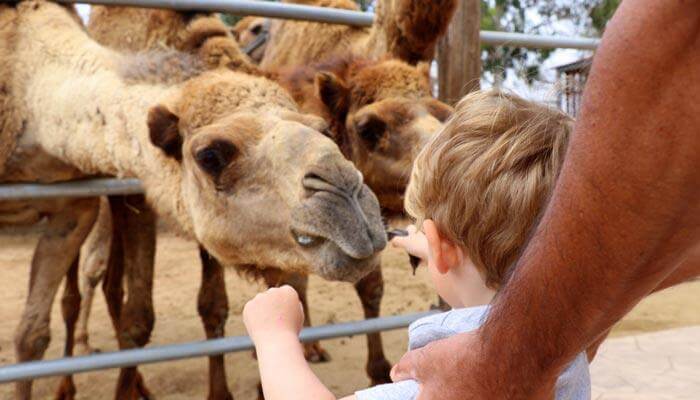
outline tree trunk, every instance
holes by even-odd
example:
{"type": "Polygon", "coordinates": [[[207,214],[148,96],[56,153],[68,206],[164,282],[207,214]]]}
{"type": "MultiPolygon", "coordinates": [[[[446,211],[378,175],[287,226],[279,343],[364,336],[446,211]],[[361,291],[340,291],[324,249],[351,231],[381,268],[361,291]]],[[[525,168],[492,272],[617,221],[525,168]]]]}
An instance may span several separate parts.
{"type": "Polygon", "coordinates": [[[480,0],[460,0],[454,16],[446,34],[439,42],[438,57],[439,98],[444,102],[453,105],[469,92],[479,89],[481,72],[481,54],[479,33],[480,29],[480,0]]]}

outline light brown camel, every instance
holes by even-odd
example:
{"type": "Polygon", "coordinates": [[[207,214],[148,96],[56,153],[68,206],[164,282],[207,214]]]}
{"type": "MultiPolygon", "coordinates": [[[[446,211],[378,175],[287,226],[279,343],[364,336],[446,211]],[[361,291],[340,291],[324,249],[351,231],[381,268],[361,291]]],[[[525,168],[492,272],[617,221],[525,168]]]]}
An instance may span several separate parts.
{"type": "MultiPolygon", "coordinates": [[[[382,58],[387,56],[403,60],[412,65],[422,61],[432,61],[437,41],[446,31],[457,4],[457,0],[378,0],[375,11],[375,21],[370,28],[309,22],[302,22],[287,20],[272,20],[269,39],[260,65],[267,70],[299,65],[308,65],[334,56],[345,57],[352,55],[376,59],[382,58]]],[[[298,3],[354,10],[358,10],[357,4],[351,0],[298,0],[285,2],[298,3]]]]}
{"type": "MultiPolygon", "coordinates": [[[[194,53],[196,61],[204,69],[222,66],[235,70],[259,74],[248,58],[240,52],[228,29],[217,16],[198,14],[183,14],[170,11],[121,7],[93,7],[88,32],[99,42],[117,50],[132,52],[137,45],[144,46],[140,51],[157,49],[166,50],[170,47],[194,53]],[[165,18],[173,19],[163,25],[182,29],[160,29],[160,25],[148,21],[160,21],[165,18]],[[125,26],[124,30],[117,33],[112,29],[118,26],[125,26]],[[120,37],[139,38],[125,42],[120,37]],[[134,32],[144,29],[148,32],[134,32]]],[[[202,265],[202,282],[197,300],[199,313],[203,322],[207,338],[223,337],[225,323],[228,315],[228,301],[225,286],[223,269],[219,263],[204,250],[200,249],[202,265]]],[[[89,315],[89,303],[95,288],[104,273],[103,269],[84,269],[83,282],[88,282],[81,287],[86,293],[81,306],[78,339],[83,349],[89,349],[86,326],[89,315]]],[[[228,389],[223,355],[209,357],[209,399],[228,399],[232,397],[228,389]]],[[[140,80],[159,82],[178,81],[192,72],[182,63],[166,63],[164,69],[161,61],[157,76],[139,76],[140,80]]],[[[123,293],[118,277],[124,266],[110,262],[110,269],[116,271],[107,271],[107,279],[102,286],[109,303],[120,304],[123,293]],[[109,276],[118,275],[110,281],[109,276]]],[[[152,270],[153,265],[146,260],[133,260],[140,263],[139,271],[152,270]]],[[[149,288],[145,284],[141,297],[151,297],[149,288]]],[[[147,395],[145,388],[138,377],[137,384],[142,394],[147,395]]],[[[143,274],[139,279],[146,282],[152,275],[143,274]]],[[[72,382],[59,387],[59,393],[66,391],[62,387],[72,386],[72,382]]],[[[75,297],[76,293],[71,294],[65,293],[64,297],[75,297]]],[[[144,240],[133,244],[148,243],[153,240],[144,240]]],[[[149,301],[144,307],[153,307],[149,301]]],[[[148,223],[142,220],[140,226],[148,223]]],[[[126,212],[128,217],[136,218],[126,212]]]]}
{"type": "MultiPolygon", "coordinates": [[[[47,181],[97,174],[138,177],[142,180],[150,205],[184,235],[197,239],[214,257],[227,264],[271,265],[304,273],[314,272],[329,279],[356,281],[376,265],[376,254],[386,243],[376,198],[361,181],[359,173],[344,158],[335,144],[312,128],[321,129],[319,120],[299,113],[293,101],[278,86],[267,80],[222,69],[204,73],[177,85],[129,83],[128,58],[93,43],[66,9],[51,3],[30,0],[15,7],[0,6],[0,73],[4,90],[0,92],[3,149],[7,155],[2,182],[47,181]],[[38,168],[50,159],[55,169],[38,168]]],[[[95,199],[65,200],[75,205],[50,214],[47,231],[39,243],[32,264],[29,297],[15,340],[19,362],[41,358],[49,340],[48,324],[50,307],[60,282],[77,259],[77,252],[98,212],[95,199]]],[[[134,321],[130,327],[120,326],[120,341],[138,342],[150,321],[134,321]]],[[[18,398],[30,397],[31,381],[18,383],[18,398]]],[[[128,314],[133,302],[130,296],[121,312],[128,314]]],[[[127,273],[127,288],[131,291],[138,282],[129,281],[127,273]]]]}

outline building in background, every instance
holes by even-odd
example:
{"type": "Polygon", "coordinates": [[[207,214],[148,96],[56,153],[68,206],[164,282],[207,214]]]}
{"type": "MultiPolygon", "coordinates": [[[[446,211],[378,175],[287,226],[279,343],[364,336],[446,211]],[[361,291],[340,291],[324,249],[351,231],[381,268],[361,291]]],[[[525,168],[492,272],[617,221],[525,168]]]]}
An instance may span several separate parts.
{"type": "Polygon", "coordinates": [[[580,108],[584,87],[586,83],[592,61],[592,56],[575,62],[556,67],[557,72],[558,88],[558,107],[572,116],[576,117],[580,108]]]}

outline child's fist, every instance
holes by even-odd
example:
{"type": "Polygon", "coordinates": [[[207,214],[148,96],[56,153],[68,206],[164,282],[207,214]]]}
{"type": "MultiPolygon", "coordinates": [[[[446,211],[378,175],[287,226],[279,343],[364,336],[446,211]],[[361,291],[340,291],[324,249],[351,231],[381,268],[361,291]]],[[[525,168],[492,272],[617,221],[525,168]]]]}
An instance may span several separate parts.
{"type": "Polygon", "coordinates": [[[304,313],[296,291],[291,287],[286,285],[278,288],[272,288],[257,295],[245,305],[243,312],[243,321],[250,336],[256,344],[260,341],[281,334],[291,334],[298,336],[304,322],[304,313]]]}

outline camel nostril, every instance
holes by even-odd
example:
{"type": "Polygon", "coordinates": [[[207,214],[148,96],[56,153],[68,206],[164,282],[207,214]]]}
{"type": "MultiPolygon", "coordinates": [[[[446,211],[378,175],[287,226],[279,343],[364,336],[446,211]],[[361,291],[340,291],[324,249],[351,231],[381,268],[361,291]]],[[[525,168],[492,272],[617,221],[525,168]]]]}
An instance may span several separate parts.
{"type": "Polygon", "coordinates": [[[302,180],[302,185],[305,191],[305,197],[310,197],[318,192],[329,192],[339,194],[342,192],[333,184],[319,175],[314,173],[307,173],[302,180]]]}

